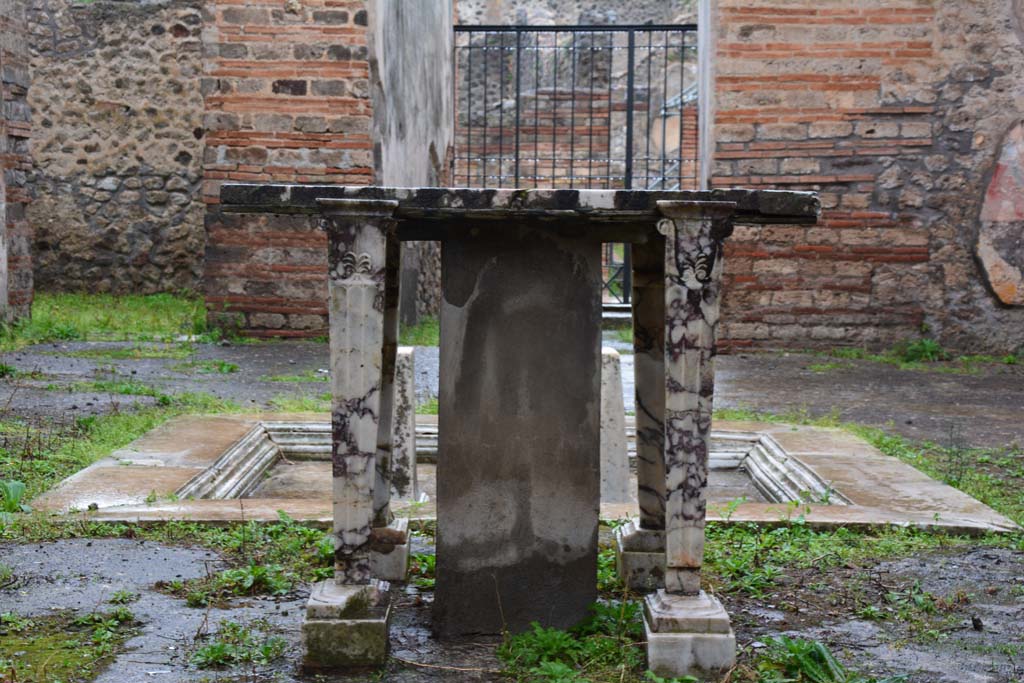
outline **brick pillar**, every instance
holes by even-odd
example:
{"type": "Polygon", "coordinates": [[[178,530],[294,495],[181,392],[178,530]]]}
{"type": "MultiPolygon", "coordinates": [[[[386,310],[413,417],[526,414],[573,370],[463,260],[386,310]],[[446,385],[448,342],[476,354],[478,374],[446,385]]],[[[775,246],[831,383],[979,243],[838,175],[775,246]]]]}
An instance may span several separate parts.
{"type": "Polygon", "coordinates": [[[313,221],[305,217],[225,215],[217,207],[219,184],[228,181],[292,182],[355,185],[371,184],[374,175],[367,38],[368,13],[363,0],[307,0],[269,5],[252,0],[217,0],[208,5],[204,37],[204,86],[207,138],[204,162],[204,200],[207,205],[206,299],[212,320],[254,335],[315,336],[326,333],[326,240],[313,221]]]}

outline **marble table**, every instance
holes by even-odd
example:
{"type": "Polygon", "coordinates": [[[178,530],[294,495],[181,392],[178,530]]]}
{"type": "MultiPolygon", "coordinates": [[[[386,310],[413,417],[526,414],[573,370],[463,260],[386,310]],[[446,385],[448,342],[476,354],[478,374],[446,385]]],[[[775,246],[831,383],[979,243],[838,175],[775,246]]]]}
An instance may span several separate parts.
{"type": "Polygon", "coordinates": [[[394,522],[388,506],[401,240],[439,240],[442,245],[441,363],[437,500],[438,535],[434,628],[440,637],[525,630],[532,621],[561,628],[577,624],[595,598],[599,496],[599,421],[601,357],[601,242],[630,242],[633,246],[633,320],[635,359],[639,518],[618,533],[620,569],[632,586],[641,572],[655,590],[645,600],[650,668],[670,676],[728,668],[735,659],[735,639],[721,603],[701,590],[708,452],[724,243],[737,223],[815,223],[820,209],[816,196],[806,193],[742,190],[694,192],[496,190],[228,184],[220,192],[225,211],[318,214],[328,235],[333,443],[335,579],[315,589],[304,627],[309,667],[373,664],[386,654],[389,607],[381,581],[405,578],[406,528],[394,522]]]}

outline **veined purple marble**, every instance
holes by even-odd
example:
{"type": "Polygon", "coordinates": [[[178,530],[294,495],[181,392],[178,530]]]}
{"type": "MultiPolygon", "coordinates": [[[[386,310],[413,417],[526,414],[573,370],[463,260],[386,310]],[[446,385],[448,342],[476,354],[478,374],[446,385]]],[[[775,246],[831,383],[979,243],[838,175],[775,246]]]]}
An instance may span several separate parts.
{"type": "Polygon", "coordinates": [[[329,240],[329,295],[332,402],[332,455],[335,558],[335,581],[345,584],[365,584],[371,580],[369,553],[376,513],[375,494],[385,356],[385,324],[388,235],[394,232],[395,201],[331,200],[322,203],[329,240]]]}
{"type": "Polygon", "coordinates": [[[396,359],[399,330],[399,298],[401,246],[393,231],[386,236],[386,263],[384,281],[383,341],[382,348],[380,415],[375,467],[376,473],[374,491],[374,527],[386,527],[392,520],[390,505],[394,439],[393,428],[395,408],[395,379],[396,359]]]}
{"type": "Polygon", "coordinates": [[[636,419],[636,438],[638,499],[640,514],[640,529],[663,530],[665,526],[665,489],[666,475],[664,453],[664,425],[665,391],[664,373],[665,287],[665,240],[659,236],[632,246],[632,262],[633,274],[632,297],[636,419]]]}
{"type": "Polygon", "coordinates": [[[723,241],[731,232],[735,205],[725,202],[692,202],[660,201],[657,206],[666,218],[659,223],[659,231],[666,235],[665,266],[665,381],[666,545],[666,592],[697,596],[700,590],[700,569],[703,557],[709,439],[711,428],[715,346],[721,284],[723,241]]]}

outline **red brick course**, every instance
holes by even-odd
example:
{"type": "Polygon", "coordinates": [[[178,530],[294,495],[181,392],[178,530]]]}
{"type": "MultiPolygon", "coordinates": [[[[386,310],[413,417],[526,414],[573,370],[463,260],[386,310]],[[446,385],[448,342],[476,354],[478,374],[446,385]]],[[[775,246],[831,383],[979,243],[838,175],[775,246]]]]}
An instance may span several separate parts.
{"type": "Polygon", "coordinates": [[[719,4],[716,68],[715,162],[712,185],[820,191],[824,210],[820,223],[815,227],[772,226],[738,229],[727,250],[727,280],[722,329],[725,347],[769,346],[808,347],[847,344],[885,345],[918,333],[925,318],[924,296],[914,296],[932,257],[928,229],[909,197],[883,205],[878,190],[893,159],[924,157],[933,145],[934,106],[920,101],[897,101],[884,95],[895,73],[918,73],[932,60],[936,30],[934,3],[921,0],[872,0],[831,8],[829,3],[806,1],[724,0],[719,4]]]}
{"type": "Polygon", "coordinates": [[[294,5],[264,0],[218,0],[208,5],[208,24],[204,38],[207,147],[204,162],[204,200],[207,204],[206,300],[213,321],[258,336],[316,336],[326,332],[326,240],[312,218],[292,216],[245,216],[222,214],[217,205],[220,185],[225,181],[370,184],[375,176],[371,131],[372,107],[370,98],[366,8],[363,0],[309,0],[294,5]]]}

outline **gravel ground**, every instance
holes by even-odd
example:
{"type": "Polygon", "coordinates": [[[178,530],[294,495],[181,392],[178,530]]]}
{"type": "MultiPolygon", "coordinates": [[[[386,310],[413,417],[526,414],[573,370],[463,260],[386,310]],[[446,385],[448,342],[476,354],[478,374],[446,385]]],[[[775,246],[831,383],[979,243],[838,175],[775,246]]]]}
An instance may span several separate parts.
{"type": "MultiPolygon", "coordinates": [[[[829,371],[814,370],[826,359],[808,354],[761,353],[722,356],[717,359],[716,407],[746,407],[778,413],[804,410],[812,416],[838,414],[842,419],[885,428],[913,439],[945,443],[954,429],[963,445],[1000,447],[1024,442],[1024,365],[980,364],[972,375],[941,372],[951,364],[935,364],[932,370],[904,370],[871,361],[845,361],[829,371]]],[[[0,356],[0,362],[37,376],[0,380],[0,403],[9,414],[25,417],[53,417],[104,413],[138,403],[153,403],[153,398],[53,389],[93,380],[136,380],[168,393],[203,392],[256,408],[269,408],[274,397],[317,396],[329,391],[327,381],[270,381],[274,378],[308,374],[321,377],[328,364],[326,343],[283,341],[223,346],[210,344],[196,345],[194,354],[185,359],[150,358],[134,359],[79,357],[75,354],[153,345],[84,342],[38,345],[0,356]],[[238,368],[234,373],[214,372],[206,361],[231,363],[238,368]]],[[[438,348],[416,347],[416,390],[421,401],[438,394],[438,348]]],[[[622,354],[622,370],[626,411],[633,410],[633,356],[622,354]]]]}

